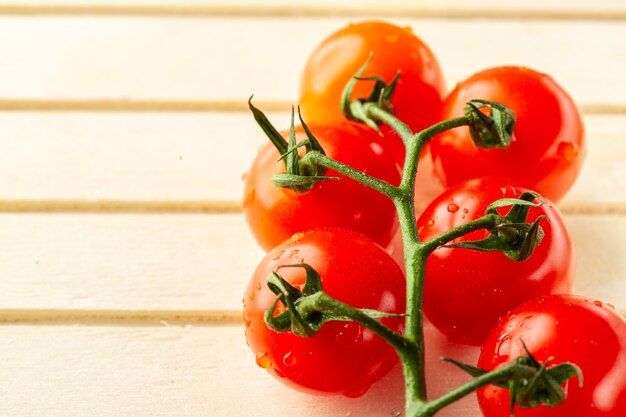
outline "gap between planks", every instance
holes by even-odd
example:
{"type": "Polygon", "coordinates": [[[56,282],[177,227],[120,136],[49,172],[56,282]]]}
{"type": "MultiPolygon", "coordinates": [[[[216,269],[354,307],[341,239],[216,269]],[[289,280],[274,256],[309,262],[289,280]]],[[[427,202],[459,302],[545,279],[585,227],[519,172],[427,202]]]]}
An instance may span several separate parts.
{"type": "MultiPolygon", "coordinates": [[[[247,101],[231,100],[170,100],[148,99],[143,100],[121,99],[0,99],[0,111],[10,111],[29,112],[34,111],[65,112],[69,111],[92,112],[236,112],[249,112],[247,101]]],[[[618,104],[584,103],[579,105],[580,110],[586,115],[621,115],[626,114],[626,103],[618,104]]],[[[255,99],[255,106],[263,109],[264,112],[275,112],[286,111],[296,104],[286,101],[264,101],[255,99]]]]}
{"type": "MultiPolygon", "coordinates": [[[[69,214],[132,214],[136,213],[145,214],[236,214],[242,212],[241,201],[145,201],[101,200],[90,201],[80,200],[0,200],[0,213],[27,214],[39,213],[44,214],[48,213],[69,214]]],[[[601,203],[567,202],[558,206],[561,212],[565,214],[584,215],[626,215],[626,202],[610,203],[601,203]]]]}
{"type": "Polygon", "coordinates": [[[28,324],[45,325],[77,324],[103,326],[117,325],[124,326],[132,325],[141,326],[181,326],[190,325],[199,326],[242,325],[242,311],[145,311],[89,310],[0,310],[0,325],[28,324]]]}
{"type": "Polygon", "coordinates": [[[593,20],[616,21],[626,20],[626,11],[593,9],[578,10],[574,8],[550,7],[539,9],[517,8],[513,7],[505,9],[456,6],[452,8],[417,5],[394,5],[378,6],[368,5],[361,7],[334,5],[336,6],[268,5],[259,6],[247,5],[140,5],[126,4],[112,5],[98,4],[84,5],[59,3],[46,5],[30,5],[10,4],[0,5],[0,15],[59,16],[122,16],[199,18],[212,17],[305,17],[395,17],[465,19],[481,19],[490,18],[494,19],[557,20],[593,20]]]}
{"type": "MultiPolygon", "coordinates": [[[[0,326],[7,325],[35,325],[39,326],[46,325],[62,325],[75,324],[95,326],[140,326],[144,327],[155,326],[206,326],[210,327],[219,326],[241,326],[243,323],[241,311],[124,311],[102,310],[0,310],[0,326]]],[[[626,310],[619,313],[626,318],[626,310]]]]}

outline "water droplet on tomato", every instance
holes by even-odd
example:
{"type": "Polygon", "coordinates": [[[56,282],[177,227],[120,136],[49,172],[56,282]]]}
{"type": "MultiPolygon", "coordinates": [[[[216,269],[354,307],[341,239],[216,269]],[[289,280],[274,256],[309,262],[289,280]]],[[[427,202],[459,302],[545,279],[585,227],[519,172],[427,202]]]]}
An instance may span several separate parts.
{"type": "Polygon", "coordinates": [[[288,256],[291,258],[295,258],[295,256],[301,251],[297,249],[294,249],[290,251],[288,256]]]}
{"type": "Polygon", "coordinates": [[[434,220],[430,219],[429,221],[428,219],[427,225],[429,226],[433,226],[435,224],[434,220]]]}
{"type": "Polygon", "coordinates": [[[258,282],[256,287],[258,292],[259,291],[260,291],[262,287],[261,282],[258,282]]]}
{"type": "Polygon", "coordinates": [[[336,340],[343,346],[349,349],[353,348],[353,345],[359,342],[363,339],[363,334],[361,326],[355,323],[345,323],[340,329],[336,335],[336,340]]]}
{"type": "Polygon", "coordinates": [[[246,192],[243,203],[244,207],[248,205],[254,201],[256,190],[253,188],[246,192]]]}
{"type": "Polygon", "coordinates": [[[370,148],[372,151],[376,156],[380,156],[384,153],[384,149],[383,148],[380,144],[373,142],[370,144],[370,148]]]}
{"type": "Polygon", "coordinates": [[[249,299],[250,301],[254,301],[255,297],[255,293],[253,292],[252,291],[249,295],[249,299]]]}
{"type": "Polygon", "coordinates": [[[601,307],[603,306],[603,302],[598,300],[594,300],[594,304],[597,306],[601,307]]]}
{"type": "Polygon", "coordinates": [[[295,233],[291,238],[292,242],[297,242],[303,239],[305,235],[303,234],[305,233],[295,233]]]}
{"type": "Polygon", "coordinates": [[[287,366],[292,366],[296,364],[297,362],[297,360],[295,356],[292,352],[288,352],[283,358],[283,363],[287,366]]]}
{"type": "Polygon", "coordinates": [[[469,212],[470,211],[466,208],[464,208],[462,209],[463,213],[468,214],[469,212]]]}
{"type": "Polygon", "coordinates": [[[278,369],[274,369],[274,372],[276,376],[280,378],[284,378],[286,377],[284,373],[278,369]]]}
{"type": "Polygon", "coordinates": [[[560,142],[557,147],[557,155],[563,158],[567,161],[571,162],[575,160],[578,156],[579,152],[579,147],[577,144],[570,142],[560,142]]]}
{"type": "Polygon", "coordinates": [[[285,254],[286,250],[280,250],[272,259],[273,261],[277,261],[278,260],[285,254]]]}
{"type": "Polygon", "coordinates": [[[268,369],[271,365],[271,361],[269,357],[266,352],[258,352],[256,356],[256,362],[258,366],[264,369],[268,369]]]}
{"type": "Polygon", "coordinates": [[[615,310],[615,306],[613,306],[615,305],[608,303],[603,304],[607,307],[612,309],[615,310]]]}
{"type": "Polygon", "coordinates": [[[244,309],[243,312],[242,317],[244,324],[246,328],[250,326],[251,322],[251,321],[247,313],[246,309],[244,309]]]}
{"type": "Polygon", "coordinates": [[[408,26],[404,26],[402,29],[407,33],[410,35],[413,35],[414,33],[412,27],[408,26]]]}
{"type": "Polygon", "coordinates": [[[456,213],[454,212],[458,211],[459,207],[458,205],[454,203],[450,203],[447,207],[447,211],[451,213],[456,213]]]}

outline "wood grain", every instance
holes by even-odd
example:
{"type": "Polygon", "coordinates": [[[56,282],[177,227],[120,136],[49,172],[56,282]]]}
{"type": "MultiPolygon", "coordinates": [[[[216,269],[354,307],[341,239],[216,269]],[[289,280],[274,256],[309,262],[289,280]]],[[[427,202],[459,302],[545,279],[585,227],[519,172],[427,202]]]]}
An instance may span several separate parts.
{"type": "MultiPolygon", "coordinates": [[[[259,147],[267,141],[248,113],[215,112],[203,113],[50,113],[26,112],[22,113],[0,113],[0,121],[6,140],[0,144],[0,212],[148,212],[210,213],[239,212],[243,192],[242,175],[247,171],[259,147]]],[[[560,205],[567,213],[626,213],[626,140],[626,116],[596,116],[585,116],[589,149],[587,160],[578,182],[560,205]]],[[[279,129],[287,128],[289,117],[286,112],[267,114],[279,129]]]]}
{"type": "MultiPolygon", "coordinates": [[[[68,413],[95,417],[128,416],[193,417],[203,415],[264,417],[276,415],[275,411],[305,417],[353,416],[357,417],[388,416],[401,409],[403,403],[401,371],[398,367],[371,389],[364,397],[354,400],[343,397],[318,397],[301,394],[283,386],[254,364],[254,356],[246,346],[241,326],[211,327],[173,326],[164,321],[159,327],[80,326],[75,325],[45,326],[11,325],[0,326],[0,385],[1,392],[0,415],[16,417],[67,417],[68,413]]],[[[431,395],[436,395],[466,380],[465,376],[450,365],[441,363],[437,360],[442,354],[471,362],[477,355],[476,349],[451,345],[430,327],[427,334],[429,344],[428,363],[431,395]]],[[[437,415],[443,417],[465,416],[477,417],[475,399],[470,397],[437,415]]]]}
{"type": "MultiPolygon", "coordinates": [[[[165,317],[192,314],[211,321],[221,314],[226,323],[240,311],[243,290],[257,265],[264,255],[250,235],[242,215],[45,215],[0,215],[0,246],[4,248],[0,253],[3,277],[0,281],[0,316],[4,313],[10,321],[16,321],[20,310],[41,311],[44,319],[56,314],[64,320],[76,310],[84,310],[83,318],[103,316],[105,320],[115,318],[110,312],[128,312],[129,321],[136,320],[138,315],[165,317]]],[[[626,225],[626,217],[605,215],[570,215],[566,217],[577,246],[577,270],[575,291],[613,304],[626,314],[626,281],[623,276],[626,265],[626,241],[622,238],[626,225]]],[[[30,313],[30,321],[42,321],[30,313]]]]}
{"type": "MultiPolygon", "coordinates": [[[[229,19],[208,17],[199,19],[86,17],[79,19],[61,16],[49,19],[25,16],[12,17],[2,16],[0,20],[0,88],[5,99],[107,99],[210,100],[243,101],[254,92],[259,100],[294,102],[297,98],[299,75],[311,50],[328,34],[346,24],[347,18],[272,18],[260,19],[245,17],[229,19]],[[288,53],[289,61],[267,57],[283,57],[288,53]],[[14,42],[15,34],[19,34],[20,42],[14,42]]],[[[410,25],[436,52],[450,86],[479,70],[495,65],[522,64],[547,72],[568,89],[580,105],[624,106],[626,56],[618,52],[626,49],[626,25],[620,22],[574,21],[518,21],[490,20],[488,26],[469,20],[418,19],[404,18],[393,20],[399,24],[410,25]],[[593,59],[581,59],[580,45],[593,44],[593,59]],[[601,82],[590,82],[590,74],[596,74],[600,65],[602,69],[601,82]]]]}

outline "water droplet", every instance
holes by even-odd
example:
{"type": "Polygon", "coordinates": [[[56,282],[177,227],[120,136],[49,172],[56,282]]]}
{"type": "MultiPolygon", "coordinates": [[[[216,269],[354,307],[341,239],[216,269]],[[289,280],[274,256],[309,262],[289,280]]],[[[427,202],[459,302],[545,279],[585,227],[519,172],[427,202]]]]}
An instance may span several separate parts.
{"type": "Polygon", "coordinates": [[[429,221],[428,219],[427,225],[429,226],[433,226],[435,224],[434,220],[430,219],[429,221]]]}
{"type": "Polygon", "coordinates": [[[413,35],[414,33],[412,27],[408,26],[404,26],[402,29],[407,33],[410,35],[413,35]]]}
{"type": "Polygon", "coordinates": [[[266,352],[258,352],[256,356],[256,362],[258,366],[264,369],[268,369],[271,365],[271,361],[269,357],[266,352]]]}
{"type": "Polygon", "coordinates": [[[338,342],[345,347],[349,349],[353,348],[355,344],[361,341],[363,337],[362,327],[355,323],[345,323],[338,332],[335,337],[338,342]]]}
{"type": "Polygon", "coordinates": [[[260,291],[262,287],[261,282],[258,282],[256,287],[258,292],[259,291],[260,291]]]}
{"type": "Polygon", "coordinates": [[[255,295],[254,291],[253,293],[252,291],[249,295],[249,299],[250,301],[254,301],[255,295]]]}
{"type": "Polygon", "coordinates": [[[458,205],[454,203],[450,203],[447,207],[447,211],[451,213],[456,213],[454,212],[458,211],[459,207],[458,205]]]}
{"type": "Polygon", "coordinates": [[[577,144],[570,142],[560,142],[557,147],[557,155],[563,158],[567,161],[574,161],[578,157],[579,151],[579,147],[577,144]]]}
{"type": "Polygon", "coordinates": [[[371,143],[370,144],[370,148],[375,155],[378,156],[380,156],[384,153],[384,149],[380,144],[373,142],[371,143]]]}
{"type": "Polygon", "coordinates": [[[288,256],[291,258],[295,258],[295,256],[301,251],[297,249],[294,249],[290,251],[288,256]]]}
{"type": "Polygon", "coordinates": [[[272,259],[273,261],[277,261],[278,260],[285,254],[286,250],[280,250],[272,259]]]}
{"type": "Polygon", "coordinates": [[[243,312],[242,316],[244,324],[246,328],[250,326],[251,325],[251,321],[247,313],[246,309],[244,309],[243,312]]]}
{"type": "Polygon", "coordinates": [[[607,307],[612,309],[615,310],[615,306],[613,306],[615,305],[608,303],[603,304],[607,307]]]}
{"type": "Polygon", "coordinates": [[[467,208],[463,208],[462,210],[464,214],[465,212],[465,214],[469,213],[469,210],[467,208]]]}
{"type": "Polygon", "coordinates": [[[595,299],[594,304],[597,306],[601,307],[603,306],[603,302],[598,300],[596,300],[595,299]]]}
{"type": "Polygon", "coordinates": [[[292,352],[288,352],[283,358],[283,363],[287,366],[292,366],[296,364],[297,362],[297,360],[295,356],[292,352]]]}
{"type": "Polygon", "coordinates": [[[392,34],[393,35],[389,35],[385,36],[385,39],[387,42],[394,43],[398,41],[399,37],[398,35],[392,34]]]}
{"type": "Polygon", "coordinates": [[[292,242],[297,242],[303,239],[305,235],[303,234],[305,233],[295,233],[291,238],[292,242]]]}
{"type": "Polygon", "coordinates": [[[274,369],[274,372],[276,376],[280,378],[284,378],[286,377],[284,373],[278,369],[274,369]]]}
{"type": "Polygon", "coordinates": [[[256,191],[253,187],[252,189],[248,190],[245,194],[243,203],[244,207],[248,205],[254,201],[256,191]]]}

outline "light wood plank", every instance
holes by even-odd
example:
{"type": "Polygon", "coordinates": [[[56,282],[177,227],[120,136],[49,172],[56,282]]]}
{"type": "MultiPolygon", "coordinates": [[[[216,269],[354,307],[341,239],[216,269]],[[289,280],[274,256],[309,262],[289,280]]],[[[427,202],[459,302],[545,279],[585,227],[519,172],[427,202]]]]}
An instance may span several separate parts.
{"type": "MultiPolygon", "coordinates": [[[[250,235],[242,215],[8,215],[0,215],[0,247],[4,248],[0,253],[0,317],[8,311],[11,321],[19,316],[19,310],[53,310],[58,312],[84,310],[77,318],[88,319],[92,310],[94,316],[111,317],[110,310],[115,320],[122,319],[119,312],[128,311],[129,320],[137,319],[138,313],[157,311],[146,318],[165,317],[180,318],[178,312],[226,312],[231,316],[240,310],[243,290],[257,265],[264,255],[250,235]]],[[[576,243],[578,264],[575,291],[613,304],[626,314],[626,259],[623,255],[626,251],[626,216],[591,216],[571,215],[566,217],[576,243]]],[[[58,313],[45,313],[44,318],[58,313]]]]}
{"type": "MultiPolygon", "coordinates": [[[[308,396],[288,389],[255,365],[253,355],[245,345],[242,327],[169,327],[164,322],[162,327],[74,326],[0,326],[0,415],[16,417],[60,417],[88,415],[94,417],[131,416],[161,416],[193,417],[203,415],[218,417],[240,416],[261,417],[292,415],[306,417],[355,416],[388,416],[399,410],[403,405],[401,371],[397,368],[361,398],[354,400],[345,398],[308,396]]],[[[461,371],[452,370],[452,365],[439,363],[438,358],[443,355],[471,361],[476,357],[476,349],[449,345],[433,329],[427,331],[429,378],[433,396],[466,380],[461,371]]],[[[463,416],[477,417],[475,399],[470,397],[437,415],[443,417],[463,416]]]]}
{"type": "MultiPolygon", "coordinates": [[[[0,211],[154,211],[200,212],[213,211],[239,211],[243,192],[242,174],[247,171],[258,149],[266,140],[249,113],[210,112],[206,113],[143,113],[139,114],[107,113],[28,113],[0,113],[0,124],[6,139],[0,147],[0,211]]],[[[626,141],[626,116],[586,116],[589,155],[579,180],[561,204],[566,212],[626,212],[626,141]]],[[[279,129],[287,128],[289,116],[286,112],[268,114],[279,129]]]]}
{"type": "Polygon", "coordinates": [[[320,15],[363,14],[389,16],[431,16],[462,17],[485,16],[525,18],[619,18],[624,16],[626,9],[620,0],[603,0],[592,2],[581,0],[566,1],[561,0],[553,1],[530,0],[522,2],[491,0],[483,0],[468,2],[461,0],[446,0],[430,3],[410,3],[403,0],[387,0],[383,6],[376,0],[347,0],[338,4],[332,0],[300,1],[295,4],[287,0],[265,0],[262,5],[253,0],[204,0],[186,1],[164,0],[97,0],[86,3],[80,0],[24,0],[18,4],[5,1],[0,2],[0,13],[29,14],[130,14],[153,15],[244,15],[277,15],[284,16],[301,15],[316,16],[320,15]]]}
{"type": "MultiPolygon", "coordinates": [[[[44,19],[29,17],[0,17],[0,89],[5,99],[44,99],[127,98],[142,99],[227,100],[242,101],[254,92],[263,100],[294,101],[297,97],[299,75],[309,53],[320,40],[347,22],[348,18],[270,18],[262,20],[244,17],[236,19],[207,18],[203,19],[76,18],[66,17],[44,19]]],[[[437,53],[451,86],[456,82],[483,68],[506,64],[523,64],[552,74],[583,105],[608,105],[623,108],[626,102],[621,91],[626,90],[626,56],[618,52],[626,49],[626,25],[620,22],[566,21],[526,21],[494,20],[478,26],[474,20],[398,19],[397,23],[413,26],[415,30],[437,53]],[[580,45],[594,44],[582,60],[580,45]],[[602,67],[602,81],[589,81],[602,67]]]]}

